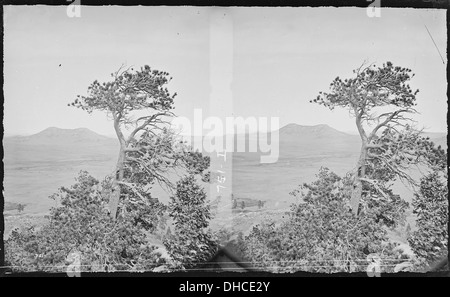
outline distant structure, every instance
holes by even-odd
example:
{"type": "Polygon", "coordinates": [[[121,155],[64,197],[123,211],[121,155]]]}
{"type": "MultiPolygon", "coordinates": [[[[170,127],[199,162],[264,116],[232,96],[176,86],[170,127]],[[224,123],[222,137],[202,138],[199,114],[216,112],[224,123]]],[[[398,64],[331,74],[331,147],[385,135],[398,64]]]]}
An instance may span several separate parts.
{"type": "Polygon", "coordinates": [[[261,209],[264,205],[263,201],[259,200],[258,201],[258,209],[261,209]]]}
{"type": "Polygon", "coordinates": [[[24,210],[25,206],[24,204],[18,204],[18,205],[17,209],[20,214],[23,210],[24,210]]]}

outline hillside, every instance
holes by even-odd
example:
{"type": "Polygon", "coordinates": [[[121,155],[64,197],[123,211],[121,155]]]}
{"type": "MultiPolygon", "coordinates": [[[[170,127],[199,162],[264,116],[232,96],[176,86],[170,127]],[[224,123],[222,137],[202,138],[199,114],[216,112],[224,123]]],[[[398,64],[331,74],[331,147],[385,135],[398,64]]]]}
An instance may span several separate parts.
{"type": "Polygon", "coordinates": [[[4,142],[11,143],[29,144],[30,145],[37,144],[60,145],[79,145],[96,144],[102,142],[108,143],[117,142],[117,140],[96,133],[86,128],[68,129],[63,129],[54,127],[50,127],[36,134],[28,136],[19,136],[5,137],[4,142]]]}
{"type": "MultiPolygon", "coordinates": [[[[329,126],[324,124],[312,126],[306,126],[295,124],[289,124],[279,129],[280,149],[281,155],[282,157],[287,154],[290,156],[298,156],[302,154],[315,154],[337,152],[359,153],[361,144],[361,140],[359,136],[339,131],[329,126]],[[297,149],[297,151],[292,151],[292,149],[297,149]]],[[[424,137],[428,137],[437,145],[441,145],[441,147],[447,148],[447,133],[426,132],[422,134],[424,137]]]]}
{"type": "MultiPolygon", "coordinates": [[[[311,161],[317,158],[321,159],[325,157],[332,157],[353,156],[359,152],[361,141],[358,135],[351,135],[337,130],[327,125],[321,125],[309,126],[294,124],[289,124],[277,130],[279,139],[278,143],[273,142],[272,136],[269,136],[271,140],[266,143],[270,143],[272,148],[279,147],[279,152],[278,165],[282,164],[286,162],[290,164],[294,161],[305,160],[311,161]]],[[[260,153],[239,152],[234,154],[233,160],[242,161],[249,165],[259,165],[260,153]]],[[[253,140],[257,139],[255,134],[244,135],[253,140]]],[[[266,141],[267,137],[264,133],[261,140],[266,141]]],[[[241,139],[245,136],[242,134],[241,139]]]]}
{"type": "MultiPolygon", "coordinates": [[[[80,170],[86,170],[100,179],[114,171],[119,146],[116,139],[104,136],[85,128],[73,129],[61,129],[52,127],[33,135],[9,137],[3,138],[5,175],[4,181],[5,193],[5,200],[12,203],[20,203],[28,205],[25,212],[40,213],[47,211],[54,203],[47,197],[56,191],[58,187],[71,185],[80,170]]],[[[290,124],[279,129],[279,160],[272,164],[260,164],[260,153],[233,153],[233,170],[227,173],[232,180],[232,190],[237,198],[246,198],[267,201],[267,208],[286,208],[293,201],[289,194],[299,183],[311,181],[321,166],[325,166],[339,174],[344,174],[354,168],[359,153],[360,143],[359,136],[344,133],[326,125],[307,126],[294,124],[290,124]]],[[[446,136],[442,133],[430,133],[430,139],[446,143],[446,136]]]]}
{"type": "Polygon", "coordinates": [[[327,125],[306,126],[294,124],[290,124],[283,127],[279,130],[280,146],[280,153],[281,157],[306,156],[325,154],[327,155],[339,152],[346,153],[351,153],[358,152],[361,144],[359,136],[355,135],[351,135],[337,130],[327,125]]]}
{"type": "MultiPolygon", "coordinates": [[[[290,124],[279,129],[279,157],[277,163],[267,164],[260,164],[260,153],[234,153],[233,158],[233,170],[231,174],[234,194],[237,198],[243,197],[265,201],[267,208],[274,211],[288,208],[296,200],[288,194],[302,183],[313,181],[320,168],[325,167],[340,175],[344,175],[355,168],[359,155],[361,141],[358,135],[353,135],[342,132],[326,125],[306,126],[290,124]]],[[[400,194],[409,202],[412,198],[412,192],[399,182],[394,185],[396,192],[400,194]]],[[[426,135],[439,144],[445,134],[434,133],[426,135]]]]}
{"type": "Polygon", "coordinates": [[[96,177],[101,179],[112,172],[117,158],[118,148],[118,140],[106,137],[84,128],[72,129],[48,128],[36,134],[28,136],[5,137],[3,141],[4,155],[4,196],[6,202],[26,204],[25,213],[46,213],[55,202],[47,197],[56,192],[60,186],[70,186],[80,170],[86,170],[96,177]]]}
{"type": "Polygon", "coordinates": [[[283,127],[279,130],[280,138],[284,140],[284,141],[291,140],[295,139],[297,137],[302,138],[306,138],[321,139],[329,137],[334,138],[342,137],[347,138],[354,138],[355,135],[351,135],[337,130],[327,125],[323,124],[311,126],[300,125],[291,123],[283,127]]]}

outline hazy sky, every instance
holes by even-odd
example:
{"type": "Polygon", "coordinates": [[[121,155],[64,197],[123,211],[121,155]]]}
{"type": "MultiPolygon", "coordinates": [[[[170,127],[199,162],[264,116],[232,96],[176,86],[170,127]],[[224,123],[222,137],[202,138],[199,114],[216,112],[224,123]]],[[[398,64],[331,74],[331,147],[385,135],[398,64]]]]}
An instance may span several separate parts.
{"type": "Polygon", "coordinates": [[[29,6],[4,6],[4,128],[7,135],[36,133],[48,127],[72,128],[85,127],[102,134],[114,135],[112,124],[100,111],[91,115],[66,105],[79,94],[85,95],[89,84],[96,79],[103,81],[122,64],[139,67],[147,64],[154,68],[168,72],[174,77],[168,88],[177,93],[175,114],[193,118],[194,107],[209,110],[210,96],[210,15],[219,11],[232,26],[232,107],[234,116],[279,116],[281,127],[291,122],[306,125],[327,124],[341,131],[355,131],[354,122],[347,111],[333,111],[308,103],[321,91],[327,91],[330,83],[336,76],[346,77],[365,60],[380,64],[389,60],[399,66],[411,68],[416,75],[411,84],[414,89],[419,87],[417,121],[429,131],[446,132],[447,96],[446,68],[424,25],[428,28],[446,63],[446,27],[444,10],[394,9],[382,8],[381,17],[369,18],[364,8],[213,8],[179,7],[81,7],[81,18],[68,18],[65,7],[29,6]]]}

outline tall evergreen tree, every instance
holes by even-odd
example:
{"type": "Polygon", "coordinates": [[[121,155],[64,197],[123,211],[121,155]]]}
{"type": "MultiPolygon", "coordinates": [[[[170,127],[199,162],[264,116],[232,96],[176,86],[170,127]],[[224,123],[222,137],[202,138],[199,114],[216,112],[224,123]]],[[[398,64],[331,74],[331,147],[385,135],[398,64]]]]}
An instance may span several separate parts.
{"type": "Polygon", "coordinates": [[[448,226],[449,218],[448,209],[449,205],[448,200],[448,186],[447,153],[438,147],[428,157],[434,165],[432,171],[421,179],[419,191],[414,196],[412,204],[413,206],[413,211],[417,216],[417,230],[412,233],[408,240],[411,247],[416,255],[427,262],[431,262],[436,260],[448,253],[448,226]]]}
{"type": "Polygon", "coordinates": [[[383,186],[378,183],[383,180],[374,175],[373,165],[383,169],[384,174],[406,181],[411,184],[415,184],[415,180],[410,175],[408,171],[411,165],[420,163],[423,159],[419,158],[426,154],[426,141],[419,136],[420,132],[410,128],[411,117],[407,115],[416,113],[416,97],[418,90],[414,90],[410,87],[409,82],[413,76],[410,69],[392,65],[390,61],[379,67],[372,65],[362,65],[354,71],[354,77],[343,79],[337,77],[330,83],[330,93],[322,92],[310,102],[322,105],[332,110],[337,107],[348,109],[350,113],[355,119],[355,123],[361,139],[361,149],[354,176],[350,205],[354,214],[358,215],[362,199],[373,196],[375,192],[378,199],[395,200],[393,196],[385,192],[383,186]]]}
{"type": "Polygon", "coordinates": [[[206,200],[206,194],[202,187],[197,183],[194,176],[190,175],[181,179],[177,184],[176,193],[171,199],[169,206],[170,215],[173,219],[175,224],[173,235],[165,240],[164,243],[171,257],[183,267],[187,268],[195,266],[197,263],[207,261],[213,254],[216,250],[217,246],[216,242],[209,228],[209,222],[211,218],[210,208],[206,200]]]}

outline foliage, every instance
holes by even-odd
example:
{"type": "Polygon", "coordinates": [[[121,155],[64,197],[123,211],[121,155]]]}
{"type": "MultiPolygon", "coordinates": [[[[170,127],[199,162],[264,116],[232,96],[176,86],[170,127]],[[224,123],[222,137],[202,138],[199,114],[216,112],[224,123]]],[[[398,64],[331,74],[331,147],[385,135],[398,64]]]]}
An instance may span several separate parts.
{"type": "MultiPolygon", "coordinates": [[[[124,180],[124,173],[127,162],[135,162],[134,166],[140,166],[141,172],[151,180],[155,179],[163,183],[167,182],[168,178],[162,178],[153,162],[158,163],[158,160],[144,158],[149,155],[146,139],[150,134],[155,135],[157,131],[167,132],[163,126],[168,124],[167,117],[172,117],[173,102],[176,94],[171,95],[166,86],[170,80],[167,72],[153,70],[146,65],[139,70],[134,70],[133,68],[123,69],[123,65],[119,70],[112,74],[112,81],[100,83],[96,80],[89,86],[87,96],[79,96],[68,106],[74,106],[90,113],[96,110],[105,112],[112,117],[115,131],[120,144],[120,149],[116,169],[116,174],[114,178],[113,190],[110,194],[109,211],[112,217],[116,218],[118,206],[126,187],[133,192],[137,198],[141,198],[140,191],[145,191],[149,184],[140,184],[137,188],[132,180],[124,180]],[[130,150],[137,154],[142,154],[138,158],[126,155],[130,150]],[[132,128],[130,133],[126,138],[124,133],[127,128],[132,128]],[[143,133],[140,142],[136,138],[143,133]],[[145,112],[144,116],[136,112],[145,112]]],[[[168,139],[160,136],[155,138],[163,141],[168,139]]],[[[160,157],[166,159],[168,153],[160,157]]]]}
{"type": "Polygon", "coordinates": [[[319,92],[318,96],[310,102],[322,105],[332,110],[337,107],[346,108],[355,117],[355,121],[362,143],[360,155],[354,176],[350,202],[353,213],[358,216],[361,199],[373,196],[377,199],[392,200],[396,197],[383,190],[387,190],[386,181],[393,180],[392,176],[414,182],[407,171],[410,165],[419,163],[418,159],[414,160],[415,146],[420,139],[418,131],[412,130],[408,123],[412,120],[404,114],[416,113],[416,96],[419,90],[413,91],[408,83],[413,77],[410,69],[392,65],[390,61],[379,67],[362,65],[357,69],[353,71],[354,77],[347,79],[335,78],[330,85],[330,92],[319,92]],[[376,174],[375,166],[380,167],[385,175],[376,174]],[[382,186],[377,185],[381,180],[382,186]]]}
{"type": "Polygon", "coordinates": [[[331,93],[320,92],[316,99],[311,101],[325,106],[331,109],[338,107],[348,108],[352,112],[360,113],[363,112],[362,117],[367,121],[375,120],[370,117],[370,112],[375,108],[382,106],[410,107],[415,105],[416,96],[419,90],[413,91],[408,83],[414,74],[410,75],[411,69],[394,66],[390,61],[377,68],[374,64],[364,67],[364,65],[353,71],[356,77],[343,80],[337,76],[330,85],[331,93]]]}
{"type": "Polygon", "coordinates": [[[245,252],[246,246],[245,239],[243,233],[244,232],[239,232],[237,235],[236,239],[231,241],[231,247],[232,251],[234,251],[238,257],[240,257],[244,262],[245,260],[245,252]]]}
{"type": "Polygon", "coordinates": [[[170,180],[169,175],[181,171],[181,174],[192,174],[201,176],[204,182],[206,181],[205,172],[209,168],[210,160],[210,156],[204,156],[199,152],[194,150],[169,129],[164,128],[158,133],[153,133],[149,131],[142,133],[138,140],[131,141],[126,151],[126,159],[124,169],[124,179],[131,182],[136,185],[147,186],[152,184],[156,181],[162,186],[166,186],[170,189],[175,188],[170,180]]]}
{"type": "MultiPolygon", "coordinates": [[[[60,206],[51,209],[48,224],[38,229],[31,226],[22,231],[18,230],[13,231],[10,237],[6,242],[7,261],[19,271],[65,271],[66,265],[66,257],[73,251],[79,252],[81,256],[81,271],[89,271],[104,270],[106,266],[110,270],[147,270],[159,265],[163,262],[148,240],[144,225],[147,224],[156,225],[159,214],[154,211],[158,209],[157,202],[148,202],[155,204],[149,209],[155,213],[149,214],[148,212],[140,213],[139,207],[133,211],[125,212],[114,221],[107,213],[107,198],[102,193],[110,182],[106,181],[102,184],[83,170],[76,179],[76,183],[69,188],[62,187],[52,198],[60,202],[60,206]]],[[[129,207],[128,202],[124,201],[124,208],[129,207]]]]}
{"type": "Polygon", "coordinates": [[[175,225],[173,235],[165,240],[164,244],[172,258],[179,263],[182,268],[190,268],[201,262],[207,261],[217,249],[217,244],[213,235],[208,228],[211,217],[209,205],[206,202],[206,194],[203,189],[197,183],[194,176],[190,175],[181,179],[177,184],[176,194],[172,196],[169,206],[170,215],[174,220],[175,225]]]}
{"type": "Polygon", "coordinates": [[[237,260],[243,262],[248,262],[245,258],[245,250],[246,244],[244,236],[242,231],[236,233],[234,230],[222,229],[215,233],[217,237],[220,244],[227,249],[227,251],[234,255],[237,260]]]}
{"type": "Polygon", "coordinates": [[[383,130],[380,136],[376,136],[372,139],[372,143],[368,148],[366,172],[368,176],[380,181],[389,182],[397,178],[415,186],[416,182],[409,174],[409,170],[412,166],[423,165],[434,167],[436,166],[436,159],[428,157],[431,155],[437,155],[441,156],[443,151],[441,148],[435,148],[434,143],[427,137],[422,137],[422,132],[415,129],[409,125],[405,125],[404,129],[400,130],[394,128],[390,126],[383,130]]]}
{"type": "MultiPolygon", "coordinates": [[[[136,110],[145,110],[149,109],[165,111],[173,108],[173,103],[176,93],[171,95],[166,87],[170,79],[167,72],[151,69],[147,64],[139,70],[134,71],[133,67],[124,70],[122,66],[117,72],[111,74],[113,81],[100,83],[96,79],[88,88],[88,96],[83,96],[79,95],[69,106],[74,106],[91,113],[95,110],[105,111],[114,117],[118,117],[121,123],[128,124],[135,122],[130,119],[130,113],[136,110]]],[[[141,119],[137,121],[143,121],[146,119],[141,119]]]]}
{"type": "Polygon", "coordinates": [[[171,95],[166,86],[170,80],[168,73],[152,69],[147,65],[138,70],[121,68],[111,75],[112,81],[101,83],[96,80],[89,86],[87,96],[78,96],[70,105],[91,113],[95,111],[103,111],[113,119],[113,123],[120,145],[120,149],[115,174],[100,183],[85,172],[81,172],[76,183],[70,188],[63,187],[52,197],[61,202],[61,206],[52,209],[48,224],[38,229],[30,228],[14,231],[9,241],[9,258],[11,263],[19,263],[19,269],[40,269],[44,263],[47,270],[63,269],[65,260],[69,252],[80,252],[87,271],[108,265],[111,269],[149,269],[161,263],[160,257],[154,252],[149,240],[149,234],[155,232],[157,228],[164,229],[166,207],[150,194],[150,190],[156,181],[170,189],[174,187],[169,177],[173,173],[180,175],[188,174],[201,176],[204,181],[208,181],[208,173],[204,173],[209,166],[210,159],[190,147],[166,127],[168,117],[172,117],[173,102],[176,94],[171,95]],[[123,135],[126,129],[130,132],[128,136],[123,135]]]}
{"type": "Polygon", "coordinates": [[[345,189],[345,181],[341,178],[326,168],[322,168],[317,176],[317,180],[310,184],[305,184],[290,194],[301,197],[303,202],[293,205],[286,219],[279,223],[269,222],[255,226],[246,238],[245,257],[257,267],[277,272],[293,272],[298,271],[321,272],[346,272],[365,271],[368,264],[364,249],[377,254],[384,262],[384,271],[391,269],[395,263],[401,262],[399,253],[394,250],[395,246],[388,241],[387,234],[382,222],[377,221],[375,214],[369,211],[361,214],[357,217],[353,216],[349,209],[349,191],[345,189]]]}
{"type": "Polygon", "coordinates": [[[224,228],[223,227],[218,230],[214,231],[214,235],[217,242],[221,244],[224,244],[230,241],[233,235],[233,232],[235,232],[231,229],[224,228]]]}
{"type": "Polygon", "coordinates": [[[379,137],[375,137],[368,151],[368,156],[366,164],[366,178],[361,179],[365,181],[363,189],[363,198],[361,202],[361,208],[368,208],[377,213],[378,218],[384,221],[387,226],[394,227],[405,217],[405,211],[410,205],[399,196],[394,194],[391,188],[393,180],[399,179],[414,188],[419,185],[410,175],[412,166],[421,166],[421,169],[432,170],[436,169],[441,170],[445,169],[447,165],[447,159],[445,151],[439,147],[435,147],[434,143],[426,137],[421,136],[421,132],[413,129],[407,125],[404,130],[399,131],[388,128],[383,131],[379,137]]]}
{"type": "Polygon", "coordinates": [[[430,163],[435,165],[432,172],[421,178],[419,191],[414,195],[413,202],[413,211],[417,216],[416,222],[418,229],[407,239],[414,252],[419,258],[423,258],[427,262],[435,261],[448,253],[448,188],[447,184],[448,180],[447,161],[447,153],[438,148],[433,153],[429,155],[430,163]]]}

